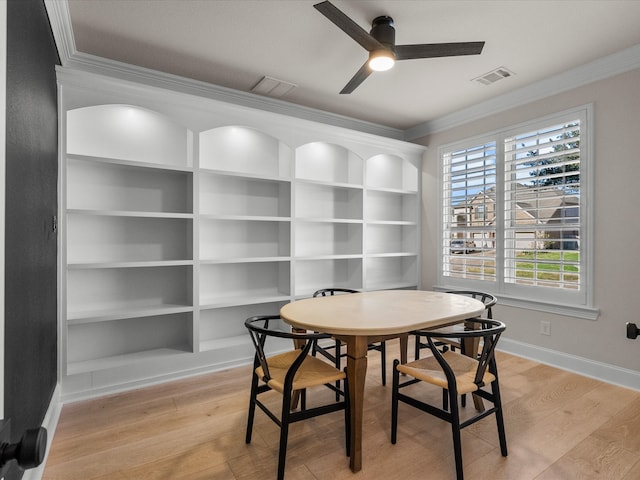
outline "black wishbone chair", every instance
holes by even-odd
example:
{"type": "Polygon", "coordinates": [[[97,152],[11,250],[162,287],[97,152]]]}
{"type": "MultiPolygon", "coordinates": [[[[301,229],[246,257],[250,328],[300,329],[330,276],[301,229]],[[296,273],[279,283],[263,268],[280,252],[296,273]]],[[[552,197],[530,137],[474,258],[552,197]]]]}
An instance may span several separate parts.
{"type": "MultiPolygon", "coordinates": [[[[322,346],[316,343],[313,348],[312,355],[315,356],[319,353],[330,361],[335,364],[336,368],[340,369],[341,365],[341,358],[346,357],[346,352],[342,352],[342,342],[339,340],[335,340],[334,344],[322,346]]],[[[379,342],[371,343],[367,346],[369,351],[374,350],[379,351],[381,356],[381,380],[383,385],[386,385],[386,344],[383,340],[379,342]]],[[[356,290],[341,288],[326,288],[315,291],[312,297],[325,296],[332,296],[336,294],[353,293],[360,293],[356,290]]]]}
{"type": "Polygon", "coordinates": [[[347,456],[349,455],[350,437],[350,415],[348,385],[345,372],[335,368],[331,364],[309,355],[313,343],[319,339],[330,338],[329,334],[287,332],[277,329],[280,315],[250,317],[244,323],[249,332],[256,351],[254,361],[246,435],[246,443],[250,444],[256,405],[280,427],[280,437],[277,479],[282,480],[284,476],[289,424],[344,409],[346,445],[347,456]],[[337,390],[333,383],[340,380],[344,382],[344,389],[338,395],[342,400],[307,409],[306,395],[307,389],[319,386],[325,386],[332,390],[337,390]],[[277,338],[290,339],[295,346],[292,350],[268,357],[265,353],[265,346],[268,338],[277,338]],[[259,398],[261,394],[273,390],[283,395],[280,416],[270,410],[259,398]],[[294,392],[300,392],[300,411],[292,411],[292,399],[294,392]]]}
{"type": "MultiPolygon", "coordinates": [[[[497,304],[498,300],[494,295],[484,292],[468,290],[454,290],[445,292],[446,293],[461,295],[467,296],[481,301],[485,306],[486,318],[491,319],[493,318],[492,307],[497,304]]],[[[415,354],[414,358],[417,359],[420,357],[420,350],[428,347],[428,343],[420,341],[420,336],[415,336],[415,354]]],[[[464,348],[460,341],[452,338],[443,342],[443,345],[448,348],[464,348]]]]}
{"type": "MultiPolygon", "coordinates": [[[[412,332],[425,338],[433,355],[401,365],[398,360],[394,360],[393,371],[391,441],[394,445],[397,441],[398,403],[402,402],[451,423],[452,429],[457,480],[463,480],[463,468],[460,430],[494,413],[495,415],[501,452],[502,456],[507,456],[507,447],[496,363],[494,355],[495,347],[506,326],[501,322],[490,319],[477,318],[465,321],[474,324],[471,330],[460,332],[452,332],[448,329],[412,332]],[[448,396],[450,408],[440,408],[402,392],[402,388],[421,382],[431,384],[443,389],[448,396]],[[482,347],[477,359],[449,349],[443,352],[438,344],[440,340],[453,338],[468,339],[480,338],[482,347]],[[467,393],[473,393],[492,403],[492,407],[480,412],[476,412],[469,418],[461,421],[457,397],[467,393]],[[412,378],[400,383],[400,373],[412,378]],[[490,392],[483,388],[490,385],[490,392]]],[[[412,395],[418,395],[418,390],[412,390],[412,395]]]]}

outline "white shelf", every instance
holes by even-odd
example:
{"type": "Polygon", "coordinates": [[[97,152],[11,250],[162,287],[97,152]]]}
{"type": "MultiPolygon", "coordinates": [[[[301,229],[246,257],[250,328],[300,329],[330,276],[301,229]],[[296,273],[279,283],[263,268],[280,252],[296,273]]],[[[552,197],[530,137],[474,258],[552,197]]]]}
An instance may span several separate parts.
{"type": "Polygon", "coordinates": [[[149,350],[139,351],[132,353],[112,356],[92,359],[84,361],[70,362],[67,365],[67,375],[77,375],[79,374],[126,367],[144,362],[152,362],[162,359],[164,360],[172,356],[186,355],[192,352],[192,349],[186,345],[170,348],[161,348],[149,350]]]}
{"type": "Polygon", "coordinates": [[[68,263],[68,269],[71,270],[106,269],[121,269],[138,268],[161,267],[190,266],[194,264],[193,260],[167,260],[163,261],[143,261],[103,262],[81,263],[68,263]]]}
{"type": "Polygon", "coordinates": [[[254,222],[291,222],[291,217],[273,216],[247,215],[236,215],[214,214],[202,214],[199,216],[202,221],[211,220],[243,221],[254,222]]]}
{"type": "Polygon", "coordinates": [[[193,168],[191,167],[176,165],[172,165],[143,161],[139,161],[116,158],[111,158],[89,155],[84,155],[68,154],[66,159],[70,160],[86,162],[92,162],[106,164],[132,167],[144,169],[153,169],[161,171],[193,172],[193,168]]]}
{"type": "Polygon", "coordinates": [[[330,181],[299,178],[294,182],[298,185],[306,185],[313,186],[313,185],[322,187],[348,189],[359,190],[363,190],[364,186],[361,184],[356,184],[344,182],[338,182],[330,181]]]}
{"type": "Polygon", "coordinates": [[[206,168],[200,168],[199,173],[203,176],[213,176],[225,178],[234,178],[264,182],[285,183],[291,183],[291,179],[288,177],[282,177],[277,175],[267,174],[263,174],[239,171],[214,169],[206,168]]]}
{"type": "Polygon", "coordinates": [[[72,325],[111,321],[132,318],[167,315],[192,312],[194,310],[193,306],[187,305],[161,304],[132,307],[124,309],[80,311],[71,311],[67,313],[67,324],[72,325]]]}
{"type": "Polygon", "coordinates": [[[364,258],[362,254],[358,253],[359,254],[338,254],[316,255],[309,255],[297,256],[296,259],[298,261],[309,261],[332,260],[339,260],[360,259],[364,258]]]}
{"type": "Polygon", "coordinates": [[[78,215],[85,216],[125,217],[138,218],[154,218],[177,219],[193,219],[194,217],[193,213],[158,212],[142,211],[110,210],[89,209],[75,208],[70,208],[66,211],[68,216],[78,215]]]}
{"type": "Polygon", "coordinates": [[[201,302],[199,308],[203,310],[222,308],[228,307],[248,305],[262,305],[277,302],[282,302],[287,303],[290,299],[290,294],[277,294],[275,295],[256,295],[248,296],[244,295],[221,297],[209,296],[201,297],[201,302]]]}
{"type": "Polygon", "coordinates": [[[419,253],[415,252],[390,252],[388,253],[380,253],[368,254],[367,253],[366,258],[379,258],[400,257],[417,257],[419,253]]]}
{"type": "Polygon", "coordinates": [[[389,225],[410,226],[417,226],[417,222],[413,221],[397,220],[381,220],[377,221],[367,221],[366,224],[369,225],[389,225]]]}

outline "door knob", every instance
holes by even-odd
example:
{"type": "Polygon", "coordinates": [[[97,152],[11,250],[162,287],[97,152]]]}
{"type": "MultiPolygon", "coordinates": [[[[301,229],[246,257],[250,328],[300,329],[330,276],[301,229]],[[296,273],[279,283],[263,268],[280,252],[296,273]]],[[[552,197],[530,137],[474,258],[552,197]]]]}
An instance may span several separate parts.
{"type": "Polygon", "coordinates": [[[43,427],[26,430],[18,443],[11,444],[4,442],[0,443],[0,468],[8,462],[15,459],[17,463],[21,468],[26,469],[37,467],[42,463],[45,454],[47,442],[47,430],[43,427]]]}
{"type": "Polygon", "coordinates": [[[629,323],[629,321],[626,325],[627,329],[627,338],[632,339],[636,339],[640,333],[640,329],[637,327],[635,323],[629,323]]]}

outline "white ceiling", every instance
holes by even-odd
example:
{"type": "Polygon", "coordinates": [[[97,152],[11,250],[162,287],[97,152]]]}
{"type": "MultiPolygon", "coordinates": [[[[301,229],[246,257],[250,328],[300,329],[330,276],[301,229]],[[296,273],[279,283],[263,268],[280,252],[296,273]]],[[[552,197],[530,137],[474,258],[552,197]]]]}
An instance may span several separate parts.
{"type": "Polygon", "coordinates": [[[374,73],[350,95],[337,94],[368,57],[366,51],[312,7],[318,0],[67,0],[76,51],[123,62],[247,92],[265,75],[298,85],[281,100],[398,129],[407,129],[588,63],[640,43],[640,0],[332,0],[333,4],[368,31],[373,17],[387,14],[395,20],[396,44],[486,41],[482,55],[400,61],[391,71],[374,73]],[[471,80],[498,67],[506,67],[516,74],[487,87],[471,80]]]}

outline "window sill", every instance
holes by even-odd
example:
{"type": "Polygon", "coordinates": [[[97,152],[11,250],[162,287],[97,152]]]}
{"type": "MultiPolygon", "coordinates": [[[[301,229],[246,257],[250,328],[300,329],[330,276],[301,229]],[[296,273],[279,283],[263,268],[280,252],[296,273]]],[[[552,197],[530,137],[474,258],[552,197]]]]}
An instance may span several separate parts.
{"type": "MultiPolygon", "coordinates": [[[[498,294],[494,292],[490,292],[498,297],[498,305],[503,305],[512,307],[532,310],[559,315],[574,317],[592,321],[596,321],[599,315],[599,309],[594,307],[553,303],[537,300],[519,298],[503,294],[498,294]]],[[[432,288],[437,291],[462,290],[460,286],[452,287],[437,285],[432,288]]]]}

